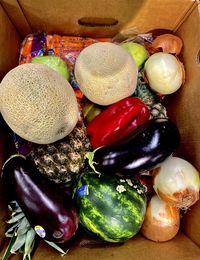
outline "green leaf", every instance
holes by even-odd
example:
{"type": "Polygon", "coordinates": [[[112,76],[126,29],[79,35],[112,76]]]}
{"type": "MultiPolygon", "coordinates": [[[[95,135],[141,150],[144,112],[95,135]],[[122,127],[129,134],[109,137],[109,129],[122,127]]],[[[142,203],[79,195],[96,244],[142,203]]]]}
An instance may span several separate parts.
{"type": "Polygon", "coordinates": [[[26,218],[27,217],[24,217],[21,222],[17,230],[17,235],[21,235],[27,233],[31,226],[30,225],[30,224],[26,218]]]}
{"type": "Polygon", "coordinates": [[[11,206],[12,205],[8,205],[8,207],[9,211],[13,211],[13,210],[11,206]]]}
{"type": "Polygon", "coordinates": [[[22,234],[24,235],[16,236],[16,240],[11,249],[11,253],[15,254],[13,253],[15,253],[24,245],[26,237],[26,234],[22,234]]]}
{"type": "Polygon", "coordinates": [[[29,257],[28,256],[31,252],[32,251],[35,240],[36,231],[35,233],[34,229],[31,228],[27,233],[26,236],[26,238],[24,250],[24,255],[23,259],[25,259],[25,257],[29,257]]]}
{"type": "Polygon", "coordinates": [[[19,224],[18,222],[14,224],[6,231],[5,236],[8,237],[13,236],[16,230],[16,228],[20,223],[19,224]]]}
{"type": "Polygon", "coordinates": [[[14,210],[16,213],[23,213],[20,207],[19,207],[14,210]]]}
{"type": "Polygon", "coordinates": [[[25,214],[21,213],[13,217],[9,220],[6,222],[9,224],[11,224],[18,221],[25,216],[23,215],[25,214]]]}
{"type": "Polygon", "coordinates": [[[15,201],[11,201],[9,205],[9,208],[13,209],[10,211],[14,211],[19,208],[20,208],[17,202],[15,201]]]}
{"type": "Polygon", "coordinates": [[[23,260],[31,260],[31,257],[29,253],[28,255],[24,256],[23,255],[23,260]]]}
{"type": "Polygon", "coordinates": [[[20,208],[16,209],[14,209],[11,215],[12,218],[20,214],[24,214],[20,208]]]}
{"type": "Polygon", "coordinates": [[[11,249],[15,242],[16,241],[16,237],[14,236],[13,236],[10,241],[8,246],[2,258],[2,260],[7,260],[12,253],[11,254],[11,249]]]}
{"type": "Polygon", "coordinates": [[[55,243],[45,240],[44,239],[45,242],[55,249],[61,253],[61,256],[63,256],[67,254],[69,250],[66,251],[66,252],[55,243]]]}
{"type": "Polygon", "coordinates": [[[12,206],[13,204],[13,207],[19,207],[17,202],[14,200],[10,202],[11,208],[12,206]]]}

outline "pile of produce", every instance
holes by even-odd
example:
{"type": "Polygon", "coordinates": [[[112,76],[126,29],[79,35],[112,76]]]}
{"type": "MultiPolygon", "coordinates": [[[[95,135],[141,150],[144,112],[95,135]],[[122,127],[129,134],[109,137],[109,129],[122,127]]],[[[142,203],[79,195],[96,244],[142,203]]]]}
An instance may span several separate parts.
{"type": "Polygon", "coordinates": [[[139,36],[121,43],[105,42],[94,42],[83,49],[75,60],[74,67],[70,66],[57,55],[45,55],[33,57],[30,64],[20,65],[12,70],[5,76],[0,85],[0,111],[5,121],[14,132],[18,139],[29,144],[29,152],[23,155],[19,152],[7,159],[2,169],[2,180],[8,201],[10,211],[12,212],[5,235],[10,238],[10,243],[2,259],[6,260],[12,253],[21,252],[25,260],[30,259],[37,238],[43,239],[62,254],[66,253],[62,246],[67,242],[72,240],[80,229],[96,239],[108,243],[123,243],[140,232],[146,238],[157,242],[170,240],[177,234],[180,224],[181,211],[189,209],[199,198],[200,182],[199,173],[196,168],[184,159],[174,156],[180,144],[181,137],[179,128],[167,115],[167,111],[162,102],[166,95],[172,94],[184,84],[185,71],[179,57],[183,44],[180,38],[171,34],[164,34],[147,40],[139,36]]]}

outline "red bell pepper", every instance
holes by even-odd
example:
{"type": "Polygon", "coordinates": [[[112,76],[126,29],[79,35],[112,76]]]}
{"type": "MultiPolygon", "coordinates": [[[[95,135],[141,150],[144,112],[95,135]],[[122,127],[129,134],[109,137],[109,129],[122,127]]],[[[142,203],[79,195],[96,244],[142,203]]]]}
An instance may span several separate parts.
{"type": "Polygon", "coordinates": [[[147,107],[139,98],[133,97],[129,97],[115,103],[107,108],[92,120],[88,125],[86,130],[88,135],[90,136],[90,141],[91,145],[94,149],[101,146],[108,145],[112,144],[119,141],[125,137],[136,128],[140,125],[149,120],[150,113],[147,107]]]}

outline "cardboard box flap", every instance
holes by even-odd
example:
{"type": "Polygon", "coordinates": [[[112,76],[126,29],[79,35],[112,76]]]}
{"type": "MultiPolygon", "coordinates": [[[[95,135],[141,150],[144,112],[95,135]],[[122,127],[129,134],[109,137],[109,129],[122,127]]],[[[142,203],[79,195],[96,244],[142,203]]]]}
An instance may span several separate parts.
{"type": "Polygon", "coordinates": [[[12,22],[20,35],[24,37],[32,31],[29,24],[28,23],[19,4],[20,3],[16,0],[2,0],[0,2],[12,22]]]}
{"type": "Polygon", "coordinates": [[[15,28],[4,11],[1,5],[0,6],[0,24],[4,26],[0,26],[0,81],[7,72],[18,64],[19,51],[20,45],[20,38],[15,28]]]}
{"type": "MultiPolygon", "coordinates": [[[[190,161],[200,170],[200,129],[197,124],[200,122],[199,103],[199,89],[200,75],[199,54],[200,32],[199,7],[194,9],[197,2],[194,0],[168,0],[162,1],[156,0],[134,1],[129,0],[109,1],[103,0],[97,4],[96,0],[69,1],[60,0],[59,2],[54,0],[50,1],[10,0],[0,0],[0,3],[7,3],[21,4],[16,9],[11,6],[4,7],[15,26],[11,22],[0,5],[0,21],[3,26],[0,27],[0,78],[13,67],[17,65],[20,46],[20,38],[15,27],[19,30],[22,35],[26,32],[26,26],[30,24],[32,31],[44,31],[63,34],[94,35],[97,36],[111,36],[126,26],[135,28],[141,32],[148,31],[157,28],[163,28],[172,30],[176,29],[185,18],[185,15],[189,16],[176,32],[183,38],[184,44],[184,50],[183,57],[186,68],[187,76],[185,86],[170,98],[169,107],[169,116],[175,120],[180,129],[182,137],[182,142],[179,155],[190,161]]],[[[157,260],[180,259],[200,259],[200,249],[196,244],[200,245],[200,202],[198,202],[184,218],[183,225],[183,229],[187,236],[180,232],[174,239],[166,243],[155,243],[145,239],[139,235],[126,243],[122,247],[98,249],[91,249],[79,247],[71,250],[66,258],[75,260],[84,259],[121,259],[153,259],[157,260]]],[[[33,259],[60,259],[60,256],[43,242],[37,250],[33,259]]],[[[1,236],[0,243],[0,253],[2,256],[3,248],[1,242],[3,236],[6,204],[4,198],[0,205],[0,232],[1,236]]],[[[4,142],[0,142],[0,147],[5,148],[4,142]]],[[[1,193],[0,197],[5,198],[0,187],[1,193]]],[[[21,255],[13,258],[21,259],[21,255]]],[[[4,151],[0,149],[2,155],[4,151]]]]}
{"type": "MultiPolygon", "coordinates": [[[[120,246],[114,246],[110,247],[98,248],[76,247],[72,248],[65,257],[65,259],[72,260],[81,260],[79,259],[88,260],[92,260],[96,259],[101,260],[109,259],[118,260],[147,260],[151,259],[156,260],[172,260],[199,259],[200,255],[200,249],[193,243],[184,235],[180,232],[174,239],[166,243],[157,243],[146,239],[140,235],[138,235],[132,239],[120,246]]],[[[35,253],[33,259],[45,259],[52,260],[59,259],[58,253],[43,242],[38,248],[35,253]]]]}
{"type": "Polygon", "coordinates": [[[195,0],[167,0],[163,1],[155,0],[142,0],[138,1],[134,0],[109,0],[111,1],[103,0],[99,1],[91,0],[72,1],[66,0],[60,0],[59,2],[55,0],[49,1],[45,0],[43,1],[37,0],[33,1],[29,0],[24,1],[22,0],[0,0],[17,28],[24,34],[28,29],[29,24],[33,32],[42,31],[50,33],[55,33],[65,35],[100,36],[113,36],[123,28],[126,27],[132,27],[136,29],[136,32],[146,32],[156,28],[163,28],[171,30],[175,29],[183,18],[196,2],[195,0]],[[17,1],[21,9],[17,7],[17,1]],[[21,17],[23,12],[25,18],[21,17]]]}
{"type": "MultiPolygon", "coordinates": [[[[200,118],[200,94],[199,96],[200,68],[199,55],[200,47],[200,4],[193,11],[185,22],[181,26],[176,33],[183,39],[184,45],[183,59],[186,72],[186,81],[184,86],[177,92],[168,97],[168,115],[175,121],[179,128],[181,133],[181,144],[178,153],[178,155],[192,163],[200,172],[200,130],[199,126],[200,118]]],[[[200,246],[200,200],[188,212],[184,217],[184,219],[182,227],[185,233],[196,243],[200,246]]]]}

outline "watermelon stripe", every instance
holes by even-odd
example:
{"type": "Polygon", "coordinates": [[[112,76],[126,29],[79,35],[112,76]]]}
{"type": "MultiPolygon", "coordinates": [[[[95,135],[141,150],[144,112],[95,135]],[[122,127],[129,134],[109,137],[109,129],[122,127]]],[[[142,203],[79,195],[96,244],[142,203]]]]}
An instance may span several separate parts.
{"type": "Polygon", "coordinates": [[[82,214],[81,217],[81,219],[85,219],[83,220],[85,221],[80,223],[84,226],[86,225],[88,230],[93,233],[94,233],[101,238],[102,238],[107,241],[112,242],[119,242],[123,240],[127,240],[128,238],[132,237],[132,231],[128,230],[126,231],[119,228],[117,229],[116,227],[112,229],[110,225],[106,225],[104,222],[104,228],[101,228],[101,223],[100,223],[94,218],[89,217],[88,214],[82,214]],[[110,236],[110,235],[115,238],[113,240],[110,236]],[[122,233],[123,231],[123,235],[122,237],[122,233]]]}
{"type": "Polygon", "coordinates": [[[99,176],[95,173],[87,172],[82,176],[77,185],[77,189],[84,185],[88,185],[89,194],[85,196],[81,196],[75,195],[76,200],[79,207],[80,216],[80,222],[83,226],[85,228],[103,240],[111,242],[119,242],[124,241],[130,238],[138,232],[142,224],[144,217],[146,206],[146,197],[143,191],[140,191],[143,189],[141,185],[137,184],[137,188],[132,187],[127,181],[120,182],[120,179],[104,175],[99,176]],[[124,191],[119,193],[119,185],[124,191]]]}
{"type": "MultiPolygon", "coordinates": [[[[89,189],[90,194],[94,194],[94,198],[93,196],[89,199],[96,201],[94,200],[98,199],[100,205],[101,202],[104,205],[108,206],[109,210],[110,210],[109,206],[113,208],[113,204],[117,203],[121,205],[122,211],[124,211],[124,207],[127,208],[132,208],[133,212],[133,214],[137,217],[140,212],[142,206],[143,208],[144,203],[144,199],[143,199],[140,194],[138,197],[138,193],[133,189],[130,189],[130,188],[126,182],[124,185],[126,189],[126,194],[121,194],[117,192],[113,195],[112,200],[109,201],[106,197],[106,195],[111,193],[113,190],[111,185],[111,183],[109,187],[106,182],[105,184],[107,185],[102,186],[104,185],[95,186],[97,185],[96,181],[94,186],[90,186],[89,189]],[[133,203],[133,199],[135,203],[134,205],[133,203]],[[115,202],[112,201],[116,200],[115,201],[115,202]]],[[[118,212],[120,207],[116,207],[116,215],[118,212]]],[[[115,211],[115,207],[113,210],[115,211]]]]}
{"type": "Polygon", "coordinates": [[[93,219],[92,219],[87,215],[89,214],[84,214],[83,212],[80,216],[81,220],[84,220],[84,222],[81,221],[81,223],[84,227],[86,225],[88,230],[93,233],[107,241],[112,242],[116,242],[115,240],[111,239],[104,234],[106,233],[100,230],[99,229],[99,223],[93,221],[93,219]]]}

